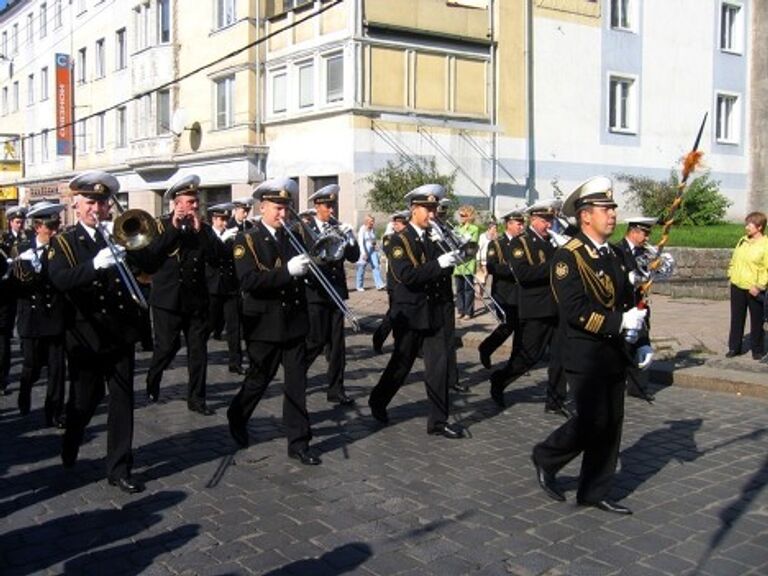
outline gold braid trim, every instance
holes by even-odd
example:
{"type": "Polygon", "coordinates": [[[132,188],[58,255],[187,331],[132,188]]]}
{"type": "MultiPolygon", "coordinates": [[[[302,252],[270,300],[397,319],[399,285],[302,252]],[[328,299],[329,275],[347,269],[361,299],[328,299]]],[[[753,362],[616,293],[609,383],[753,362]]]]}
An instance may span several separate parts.
{"type": "Polygon", "coordinates": [[[534,265],[530,250],[524,237],[520,235],[520,240],[525,252],[529,265],[534,265]]]}
{"type": "MultiPolygon", "coordinates": [[[[253,239],[251,234],[244,234],[246,243],[255,261],[257,268],[261,271],[269,271],[260,261],[256,253],[254,244],[253,239]]],[[[276,268],[280,261],[279,257],[276,263],[276,268]]]]}
{"type": "Polygon", "coordinates": [[[507,264],[502,250],[499,241],[498,243],[498,239],[493,239],[493,243],[499,256],[499,263],[502,264],[507,264]]]}
{"type": "MultiPolygon", "coordinates": [[[[418,267],[420,265],[407,238],[405,234],[401,232],[399,235],[404,245],[405,250],[414,267],[418,267]]],[[[425,257],[423,252],[421,264],[425,263],[425,257]]]]}
{"type": "Polygon", "coordinates": [[[77,263],[76,259],[70,245],[64,236],[56,236],[55,238],[65,256],[69,262],[70,267],[74,267],[77,263]]]}
{"type": "Polygon", "coordinates": [[[587,289],[600,304],[606,308],[613,309],[615,305],[615,289],[612,281],[609,275],[598,276],[595,272],[584,259],[580,252],[573,251],[579,273],[587,289]]]}

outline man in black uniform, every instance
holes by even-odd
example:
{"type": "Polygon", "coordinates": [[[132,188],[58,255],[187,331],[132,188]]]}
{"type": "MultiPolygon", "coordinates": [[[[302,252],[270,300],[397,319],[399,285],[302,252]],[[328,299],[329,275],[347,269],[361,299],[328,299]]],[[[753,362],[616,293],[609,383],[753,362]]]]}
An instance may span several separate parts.
{"type": "MultiPolygon", "coordinates": [[[[344,406],[354,405],[354,400],[346,394],[344,383],[346,359],[343,313],[316,281],[310,279],[307,283],[307,297],[309,308],[310,329],[307,339],[307,368],[309,368],[324,349],[328,346],[327,358],[328,362],[327,373],[328,387],[326,392],[328,401],[344,406]]],[[[338,260],[324,262],[319,268],[342,300],[349,298],[344,262],[356,263],[360,256],[360,249],[350,225],[334,221],[335,205],[338,199],[339,186],[332,184],[320,189],[309,198],[314,204],[316,215],[308,225],[316,237],[327,233],[337,226],[337,232],[346,238],[343,254],[338,260]]],[[[309,244],[310,240],[305,237],[305,242],[309,244]]]]}
{"type": "Polygon", "coordinates": [[[206,262],[206,274],[209,297],[209,329],[215,339],[221,339],[222,328],[226,328],[228,351],[228,366],[229,372],[241,375],[245,373],[242,367],[242,358],[240,320],[240,298],[232,251],[233,241],[239,230],[235,227],[227,228],[233,204],[225,203],[209,207],[208,212],[214,234],[223,243],[225,248],[216,261],[206,262]]]}
{"type": "MultiPolygon", "coordinates": [[[[0,394],[5,395],[7,391],[11,360],[11,345],[17,313],[17,302],[12,290],[12,281],[6,287],[4,298],[0,302],[0,394]]],[[[24,229],[26,209],[17,205],[6,210],[6,216],[9,227],[0,240],[0,247],[4,256],[0,255],[0,257],[9,258],[18,244],[27,239],[24,229]]]]}
{"type": "MultiPolygon", "coordinates": [[[[644,217],[633,217],[626,219],[627,231],[618,247],[623,258],[625,267],[629,272],[630,283],[635,287],[633,305],[637,305],[642,299],[640,287],[648,278],[648,271],[638,264],[638,259],[643,260],[648,264],[652,259],[648,252],[647,244],[653,226],[658,220],[654,218],[644,217]]],[[[646,325],[648,329],[643,331],[636,344],[637,349],[636,353],[640,366],[631,365],[628,369],[627,376],[627,395],[652,402],[656,399],[654,395],[648,388],[649,384],[648,373],[644,368],[648,366],[652,360],[652,353],[648,332],[650,328],[650,309],[646,308],[648,312],[646,319],[646,325]]]]}
{"type": "Polygon", "coordinates": [[[206,263],[216,264],[225,252],[224,244],[218,239],[209,225],[200,219],[198,192],[200,181],[197,175],[189,175],[174,183],[165,193],[164,200],[173,202],[172,213],[158,221],[159,236],[146,248],[151,257],[153,273],[150,301],[155,335],[155,345],[151,363],[147,376],[147,395],[150,402],[157,402],[163,371],[170,365],[180,348],[180,336],[183,331],[187,347],[188,382],[187,401],[188,409],[206,416],[215,413],[206,403],[208,316],[208,294],[206,276],[206,263]]]}
{"type": "Polygon", "coordinates": [[[53,285],[48,276],[48,248],[60,225],[60,212],[66,207],[62,204],[42,201],[32,207],[26,217],[32,220],[35,237],[29,241],[20,243],[15,250],[17,261],[13,271],[18,299],[18,319],[17,328],[21,343],[23,357],[18,404],[20,414],[25,415],[30,412],[32,386],[40,376],[43,364],[48,366],[47,387],[44,413],[46,426],[64,428],[65,371],[64,333],[65,303],[62,295],[53,285]]]}
{"type": "Polygon", "coordinates": [[[86,427],[104,396],[105,382],[109,391],[106,468],[109,483],[128,493],[143,491],[143,485],[131,477],[132,457],[135,343],[140,338],[142,316],[140,308],[133,302],[115,267],[119,258],[127,254],[118,246],[111,249],[105,241],[106,231],[102,231],[108,218],[110,197],[119,191],[119,182],[111,175],[97,170],[80,174],[69,183],[74,192],[75,211],[79,222],[71,229],[55,236],[48,251],[48,268],[50,280],[57,289],[66,294],[70,306],[67,319],[65,340],[72,386],[67,408],[67,417],[61,457],[65,467],[74,467],[86,427]]]}
{"type": "Polygon", "coordinates": [[[227,228],[234,228],[241,232],[251,229],[255,225],[248,218],[250,212],[253,204],[253,198],[239,198],[232,201],[233,207],[232,214],[227,224],[227,228]]]}
{"type": "Polygon", "coordinates": [[[564,502],[565,498],[555,483],[555,474],[569,462],[583,452],[577,495],[578,504],[620,514],[631,514],[629,509],[610,500],[609,494],[620,447],[624,402],[624,384],[629,357],[624,336],[629,331],[640,330],[646,313],[632,306],[632,288],[620,255],[607,243],[616,225],[616,212],[611,179],[596,176],[581,185],[566,199],[562,212],[567,216],[577,216],[580,232],[555,254],[552,272],[552,286],[564,325],[565,337],[563,361],[576,403],[576,413],[533,450],[532,457],[540,486],[553,499],[564,502]]]}
{"type": "Polygon", "coordinates": [[[503,216],[505,230],[502,236],[493,240],[488,247],[486,261],[487,273],[492,276],[491,296],[502,306],[506,317],[506,322],[498,326],[478,347],[481,362],[486,369],[491,369],[491,356],[507,338],[517,331],[518,323],[518,291],[517,282],[511,264],[512,258],[511,241],[524,232],[525,216],[521,210],[512,210],[503,216]]]}
{"type": "Polygon", "coordinates": [[[555,201],[547,200],[532,205],[526,211],[529,216],[529,224],[524,233],[510,241],[511,258],[510,263],[518,283],[519,304],[518,308],[519,328],[514,334],[512,355],[504,367],[491,374],[491,397],[500,408],[505,407],[503,392],[506,387],[534,366],[544,355],[550,346],[550,358],[545,406],[547,412],[565,413],[566,382],[563,374],[557,336],[558,318],[557,307],[549,285],[552,257],[556,249],[548,235],[556,210],[555,201]]]}
{"type": "MultiPolygon", "coordinates": [[[[227,412],[230,433],[238,446],[247,447],[249,442],[247,422],[282,363],[284,372],[283,423],[288,442],[288,455],[306,465],[317,465],[322,461],[308,445],[312,437],[306,403],[306,374],[307,368],[305,339],[309,328],[306,298],[303,279],[309,269],[309,256],[296,250],[302,246],[292,243],[284,229],[287,209],[292,197],[298,193],[297,186],[292,179],[271,179],[258,186],[254,192],[254,197],[260,200],[261,219],[252,229],[237,236],[233,251],[238,278],[243,296],[243,329],[250,365],[240,390],[233,399],[227,412]]],[[[295,241],[301,242],[299,235],[294,233],[295,241]]]]}
{"type": "Polygon", "coordinates": [[[388,423],[387,406],[404,382],[410,371],[419,349],[422,349],[425,367],[425,380],[430,407],[427,429],[428,433],[454,439],[463,437],[464,433],[462,426],[449,423],[448,358],[445,330],[445,317],[440,285],[443,276],[452,273],[452,267],[461,260],[457,251],[443,253],[429,236],[430,223],[444,190],[442,186],[435,184],[425,184],[406,194],[411,212],[410,222],[400,234],[393,235],[390,241],[391,267],[395,282],[390,313],[394,333],[395,347],[391,357],[377,384],[372,391],[368,401],[373,417],[383,424],[388,423]]]}
{"type": "Polygon", "coordinates": [[[391,259],[389,248],[392,236],[400,233],[407,226],[411,211],[405,210],[391,214],[390,220],[391,232],[385,233],[382,239],[382,248],[387,259],[386,281],[388,301],[388,308],[380,324],[375,331],[372,337],[373,349],[378,354],[383,353],[383,345],[390,333],[392,329],[390,314],[390,309],[392,305],[392,294],[394,289],[395,281],[392,274],[391,259]]]}

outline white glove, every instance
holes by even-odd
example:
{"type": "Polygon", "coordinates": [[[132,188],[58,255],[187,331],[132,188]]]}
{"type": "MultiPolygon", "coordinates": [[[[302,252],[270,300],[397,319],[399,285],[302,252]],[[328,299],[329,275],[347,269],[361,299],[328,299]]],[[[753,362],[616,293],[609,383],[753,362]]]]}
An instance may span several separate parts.
{"type": "Polygon", "coordinates": [[[226,242],[230,240],[235,238],[235,237],[239,231],[236,227],[234,227],[225,230],[219,237],[222,242],[226,242]]]}
{"type": "Polygon", "coordinates": [[[437,260],[441,268],[447,268],[455,265],[461,261],[461,259],[458,251],[452,251],[447,253],[440,255],[437,260]]]}
{"type": "Polygon", "coordinates": [[[654,353],[653,348],[649,345],[644,345],[639,347],[636,351],[636,363],[637,367],[641,370],[647,369],[650,365],[653,359],[654,353]]]}
{"type": "Polygon", "coordinates": [[[101,249],[96,255],[93,260],[94,270],[107,269],[117,264],[119,259],[121,259],[125,252],[125,248],[116,244],[114,247],[114,253],[112,248],[108,247],[101,249]]]}
{"type": "Polygon", "coordinates": [[[346,235],[354,231],[352,228],[349,224],[345,223],[341,223],[337,225],[339,230],[342,234],[346,235]]]}
{"type": "Polygon", "coordinates": [[[287,264],[287,268],[290,275],[294,277],[298,277],[306,275],[308,271],[310,263],[309,255],[301,254],[290,259],[287,264]]]}
{"type": "Polygon", "coordinates": [[[649,275],[646,274],[640,271],[630,271],[628,275],[630,283],[635,287],[639,287],[649,280],[649,275]]]}
{"type": "Polygon", "coordinates": [[[437,243],[443,241],[444,237],[440,229],[435,225],[430,225],[429,237],[432,241],[437,243]]]}
{"type": "Polygon", "coordinates": [[[647,313],[647,309],[639,309],[635,307],[623,313],[621,327],[621,331],[638,331],[642,329],[647,313]]]}
{"type": "Polygon", "coordinates": [[[35,258],[35,254],[34,249],[30,248],[19,254],[18,258],[23,261],[26,261],[30,262],[34,261],[35,258]]]}

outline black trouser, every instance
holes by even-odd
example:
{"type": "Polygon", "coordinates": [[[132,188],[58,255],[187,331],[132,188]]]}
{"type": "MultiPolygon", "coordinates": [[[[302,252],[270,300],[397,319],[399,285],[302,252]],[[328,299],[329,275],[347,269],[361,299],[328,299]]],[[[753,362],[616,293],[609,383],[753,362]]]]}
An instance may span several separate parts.
{"type": "Polygon", "coordinates": [[[306,403],[306,345],[303,337],[286,342],[279,343],[259,341],[247,341],[247,348],[250,364],[244,381],[239,391],[230,404],[227,414],[230,421],[238,425],[246,423],[251,416],[267,388],[268,384],[273,380],[278,368],[282,363],[284,372],[283,425],[288,442],[288,451],[296,451],[307,447],[312,437],[306,403]]]}
{"type": "Polygon", "coordinates": [[[344,378],[346,359],[344,328],[344,315],[335,305],[310,303],[308,307],[310,327],[306,342],[307,370],[327,345],[328,347],[326,357],[328,362],[327,373],[328,386],[327,391],[327,398],[332,401],[337,399],[345,393],[344,378]]]}
{"type": "Polygon", "coordinates": [[[158,394],[163,371],[170,365],[180,348],[180,333],[184,333],[187,348],[188,386],[187,402],[190,409],[205,405],[207,369],[207,319],[202,315],[185,315],[160,308],[152,307],[155,341],[154,350],[150,367],[147,376],[147,393],[154,395],[158,394]]]}
{"type": "Polygon", "coordinates": [[[63,335],[32,338],[22,338],[23,363],[20,379],[20,388],[18,400],[19,409],[23,412],[28,412],[31,404],[31,391],[34,384],[40,377],[42,366],[47,364],[48,368],[45,407],[45,413],[46,423],[50,425],[54,418],[60,419],[64,411],[65,389],[65,363],[64,340],[63,335]]]}
{"type": "Polygon", "coordinates": [[[512,306],[502,305],[506,316],[506,322],[497,326],[492,333],[487,336],[479,346],[480,353],[490,356],[512,335],[518,330],[518,317],[517,306],[512,306]]]}
{"type": "Polygon", "coordinates": [[[459,386],[456,346],[454,305],[452,300],[448,300],[444,305],[444,326],[443,331],[445,338],[445,344],[447,355],[447,382],[449,386],[459,386]]]}
{"type": "Polygon", "coordinates": [[[77,447],[81,444],[85,429],[105,395],[105,382],[108,388],[107,455],[106,463],[107,477],[111,479],[127,478],[130,474],[132,465],[133,409],[134,394],[133,387],[135,352],[135,345],[131,343],[109,352],[98,354],[81,346],[70,347],[67,351],[71,380],[70,398],[67,404],[67,423],[63,441],[65,445],[77,447]]]}
{"type": "Polygon", "coordinates": [[[556,318],[549,317],[522,320],[514,335],[512,352],[507,364],[491,374],[491,386],[499,387],[502,391],[509,385],[533,367],[544,355],[549,345],[550,348],[550,362],[548,368],[547,396],[546,401],[548,407],[556,408],[566,400],[566,380],[562,366],[561,340],[563,336],[558,333],[558,322],[556,318]]]}
{"type": "Polygon", "coordinates": [[[211,294],[209,304],[209,333],[221,333],[222,327],[226,327],[228,351],[228,364],[230,368],[240,367],[242,363],[241,332],[240,321],[240,306],[238,294],[226,295],[211,294]]]}
{"type": "Polygon", "coordinates": [[[428,429],[447,422],[449,410],[448,379],[448,358],[444,328],[428,331],[411,330],[400,322],[395,322],[393,327],[395,344],[393,353],[377,384],[370,394],[369,404],[378,408],[386,408],[402,385],[409,374],[420,347],[423,353],[425,370],[425,383],[430,406],[428,418],[428,429]]]}
{"type": "Polygon", "coordinates": [[[624,388],[625,374],[587,374],[567,372],[567,378],[572,388],[576,405],[576,414],[549,435],[545,441],[535,446],[534,456],[539,465],[547,472],[554,474],[583,452],[577,495],[578,503],[596,503],[608,497],[616,467],[621,439],[624,409],[624,388]]]}
{"type": "Polygon", "coordinates": [[[730,289],[730,327],[728,343],[728,349],[740,353],[742,348],[742,341],[747,309],[749,310],[750,324],[750,345],[752,353],[762,355],[764,343],[763,318],[763,301],[750,295],[748,291],[731,284],[730,289]]]}
{"type": "Polygon", "coordinates": [[[11,359],[11,350],[12,328],[0,328],[0,390],[5,390],[9,382],[9,378],[11,359]]]}

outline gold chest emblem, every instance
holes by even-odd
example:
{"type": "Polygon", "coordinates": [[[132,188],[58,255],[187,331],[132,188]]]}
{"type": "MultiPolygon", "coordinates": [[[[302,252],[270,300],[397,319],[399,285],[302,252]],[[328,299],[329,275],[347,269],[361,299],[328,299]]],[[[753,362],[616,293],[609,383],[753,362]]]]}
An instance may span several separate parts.
{"type": "Polygon", "coordinates": [[[245,250],[244,246],[240,245],[237,245],[234,249],[233,254],[235,259],[239,259],[243,257],[245,254],[245,250]]]}
{"type": "Polygon", "coordinates": [[[569,269],[568,265],[564,262],[558,262],[555,267],[555,275],[557,279],[561,280],[565,278],[569,273],[569,269]]]}
{"type": "Polygon", "coordinates": [[[513,257],[519,259],[524,257],[524,252],[522,248],[516,248],[513,252],[513,257]]]}
{"type": "Polygon", "coordinates": [[[404,249],[398,246],[393,249],[392,254],[392,255],[394,259],[399,259],[403,257],[404,255],[404,249]]]}

